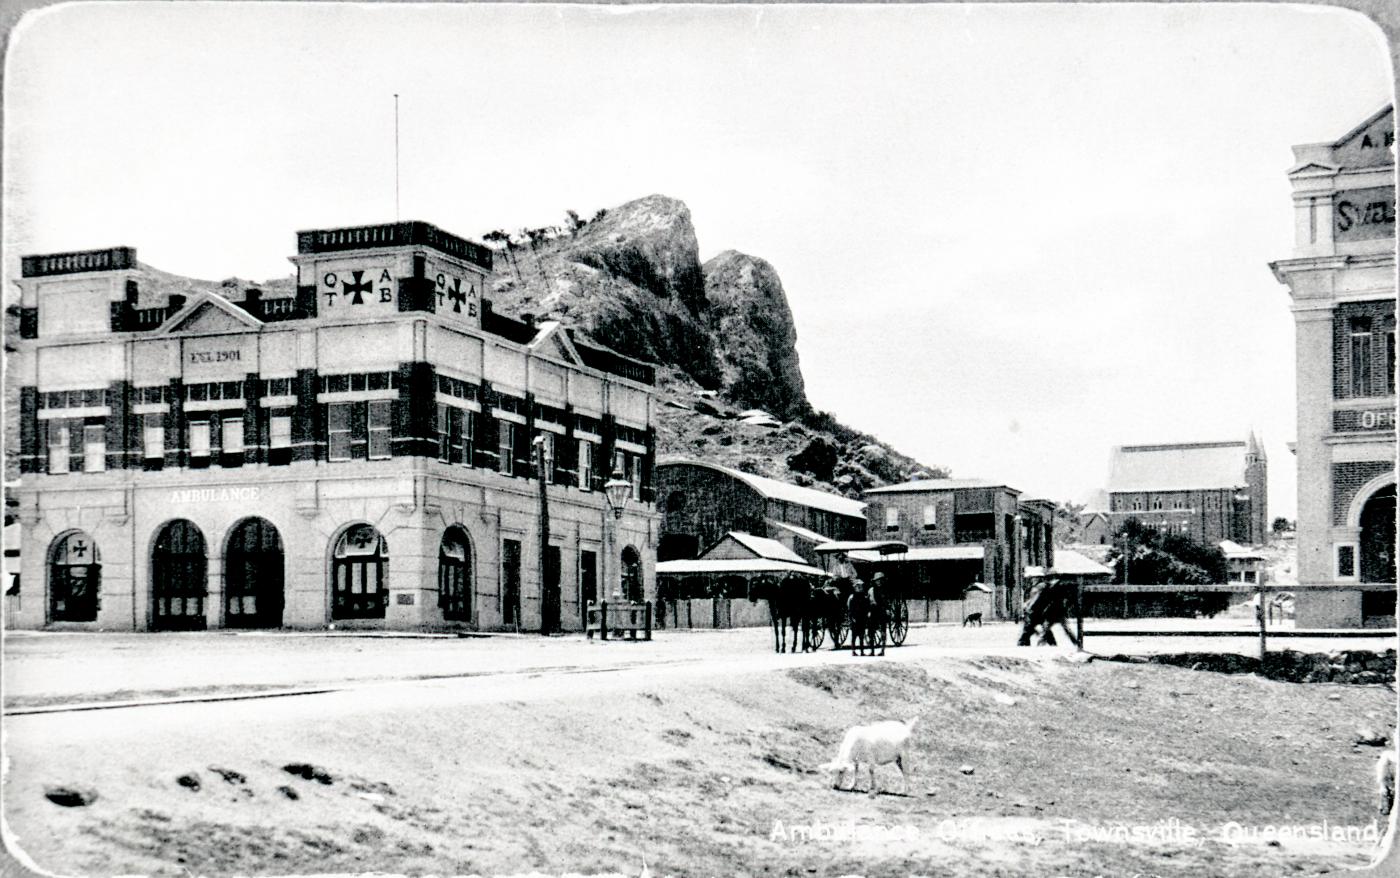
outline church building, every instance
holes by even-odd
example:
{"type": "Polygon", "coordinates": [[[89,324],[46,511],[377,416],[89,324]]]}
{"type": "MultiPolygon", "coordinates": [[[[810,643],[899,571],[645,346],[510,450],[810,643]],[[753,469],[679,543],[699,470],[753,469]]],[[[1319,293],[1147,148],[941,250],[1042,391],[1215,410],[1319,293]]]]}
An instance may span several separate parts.
{"type": "Polygon", "coordinates": [[[131,247],[26,257],[22,261],[19,354],[21,457],[22,589],[6,620],[11,627],[144,630],[262,627],[527,630],[581,630],[587,602],[619,592],[635,601],[652,598],[657,524],[652,485],[655,445],[652,368],[575,337],[556,322],[534,325],[495,313],[482,294],[492,268],[492,251],[421,221],[298,232],[294,283],[242,290],[195,289],[140,263],[131,247]],[[629,483],[615,507],[601,488],[620,479],[629,483]]]}

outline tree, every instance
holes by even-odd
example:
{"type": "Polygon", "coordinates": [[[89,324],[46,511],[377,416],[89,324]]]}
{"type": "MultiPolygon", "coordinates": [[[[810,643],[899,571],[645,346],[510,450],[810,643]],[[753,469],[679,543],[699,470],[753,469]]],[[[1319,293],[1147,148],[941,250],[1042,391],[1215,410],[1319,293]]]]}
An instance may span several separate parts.
{"type": "Polygon", "coordinates": [[[1276,538],[1280,538],[1285,533],[1293,529],[1293,524],[1287,519],[1283,517],[1276,517],[1272,523],[1271,530],[1276,538]]]}
{"type": "Polygon", "coordinates": [[[1125,583],[1125,572],[1134,584],[1207,584],[1224,582],[1226,577],[1226,561],[1223,553],[1218,547],[1202,544],[1190,537],[1177,534],[1164,534],[1134,518],[1128,518],[1115,540],[1106,562],[1114,569],[1114,583],[1125,583]]]}
{"type": "Polygon", "coordinates": [[[571,234],[575,234],[587,224],[586,220],[581,219],[579,215],[576,211],[570,209],[565,212],[568,219],[568,229],[571,234]]]}
{"type": "Polygon", "coordinates": [[[1069,502],[1055,504],[1054,517],[1054,532],[1057,544],[1072,544],[1080,541],[1082,531],[1081,516],[1085,508],[1085,504],[1069,502]]]}
{"type": "MultiPolygon", "coordinates": [[[[1203,544],[1183,534],[1164,534],[1134,518],[1128,518],[1116,536],[1106,562],[1114,571],[1114,583],[1200,585],[1223,583],[1226,578],[1226,562],[1224,554],[1217,546],[1203,544]]],[[[1156,601],[1159,610],[1169,615],[1213,615],[1229,606],[1226,594],[1195,593],[1183,588],[1181,593],[1159,596],[1156,601]]]]}

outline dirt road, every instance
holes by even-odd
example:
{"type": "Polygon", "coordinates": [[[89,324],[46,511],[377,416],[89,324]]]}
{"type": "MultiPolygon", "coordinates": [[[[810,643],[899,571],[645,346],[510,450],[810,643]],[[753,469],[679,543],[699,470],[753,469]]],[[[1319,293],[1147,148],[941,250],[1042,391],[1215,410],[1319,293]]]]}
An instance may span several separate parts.
{"type": "MultiPolygon", "coordinates": [[[[644,858],[651,875],[980,875],[1279,874],[1364,865],[1373,851],[1370,773],[1376,750],[1351,744],[1358,724],[1391,732],[1394,694],[1382,688],[1292,684],[1153,666],[1069,662],[1045,650],[990,656],[925,645],[877,661],[840,654],[777,656],[764,652],[702,660],[679,645],[619,662],[613,649],[570,667],[394,681],[342,662],[342,691],[298,697],[6,716],[5,819],[20,848],[47,869],[72,874],[288,874],[379,871],[410,874],[641,873],[644,858]],[[919,714],[911,795],[836,792],[814,767],[830,758],[845,727],[860,720],[919,714]],[[62,808],[44,797],[55,784],[97,793],[86,807],[62,808]]],[[[263,674],[262,684],[337,676],[324,656],[313,673],[263,674]]],[[[886,767],[880,782],[898,792],[898,773],[886,767]]],[[[523,646],[552,663],[554,646],[523,646]]],[[[36,683],[26,698],[51,698],[36,683]]]]}

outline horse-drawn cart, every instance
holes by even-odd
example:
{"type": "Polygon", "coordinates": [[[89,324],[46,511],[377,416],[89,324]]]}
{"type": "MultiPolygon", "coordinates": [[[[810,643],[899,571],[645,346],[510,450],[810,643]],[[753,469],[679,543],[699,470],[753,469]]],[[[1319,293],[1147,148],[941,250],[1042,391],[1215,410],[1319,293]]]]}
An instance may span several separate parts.
{"type": "MultiPolygon", "coordinates": [[[[813,549],[822,560],[823,567],[833,578],[828,586],[832,591],[822,605],[825,624],[821,625],[833,640],[833,648],[841,648],[850,634],[847,606],[856,577],[872,584],[876,573],[884,573],[877,597],[884,609],[883,637],[896,647],[904,643],[908,634],[909,616],[905,585],[908,580],[903,559],[909,548],[904,542],[892,541],[836,541],[819,544],[813,549]]],[[[820,640],[824,633],[819,629],[815,635],[820,640]]]]}

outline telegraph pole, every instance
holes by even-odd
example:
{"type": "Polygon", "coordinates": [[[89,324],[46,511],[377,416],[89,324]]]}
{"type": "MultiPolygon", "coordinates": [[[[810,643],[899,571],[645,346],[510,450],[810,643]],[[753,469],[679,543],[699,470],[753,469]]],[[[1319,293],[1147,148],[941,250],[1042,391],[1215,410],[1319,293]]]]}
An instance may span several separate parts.
{"type": "Polygon", "coordinates": [[[539,493],[539,559],[541,607],[540,634],[552,634],[559,625],[554,585],[549,560],[549,539],[550,527],[547,492],[547,467],[549,463],[544,452],[545,438],[541,434],[533,439],[535,467],[539,493]]]}
{"type": "Polygon", "coordinates": [[[394,148],[395,152],[394,165],[395,189],[395,221],[398,222],[400,218],[400,191],[399,162],[399,95],[395,92],[394,97],[394,148]]]}

